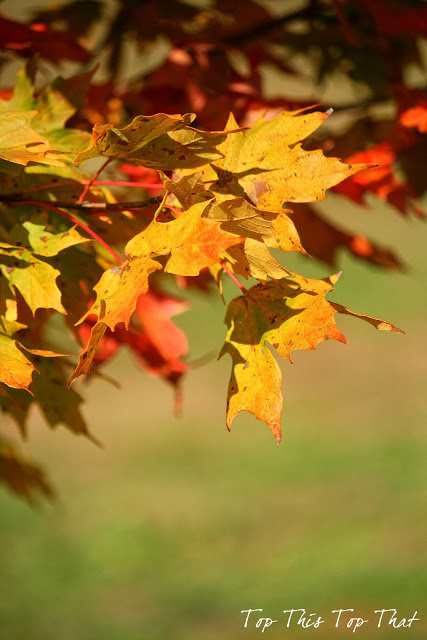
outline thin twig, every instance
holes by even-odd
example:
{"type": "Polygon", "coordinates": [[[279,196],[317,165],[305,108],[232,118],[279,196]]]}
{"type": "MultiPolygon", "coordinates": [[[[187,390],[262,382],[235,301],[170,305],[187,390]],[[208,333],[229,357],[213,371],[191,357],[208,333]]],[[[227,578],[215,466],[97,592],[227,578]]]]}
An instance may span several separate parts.
{"type": "Polygon", "coordinates": [[[252,26],[247,30],[227,37],[222,41],[226,44],[233,46],[241,46],[247,42],[253,42],[254,39],[261,37],[265,34],[283,26],[288,23],[298,19],[310,18],[313,14],[311,6],[296,10],[292,13],[277,17],[259,24],[252,26]]]}

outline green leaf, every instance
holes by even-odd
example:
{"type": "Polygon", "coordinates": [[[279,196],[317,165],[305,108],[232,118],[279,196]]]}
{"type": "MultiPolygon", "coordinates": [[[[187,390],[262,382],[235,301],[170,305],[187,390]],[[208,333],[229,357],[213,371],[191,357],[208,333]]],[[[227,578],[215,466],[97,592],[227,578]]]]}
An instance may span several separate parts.
{"type": "Polygon", "coordinates": [[[48,140],[33,129],[31,125],[33,119],[37,112],[33,111],[13,111],[15,112],[0,113],[0,158],[9,162],[26,165],[30,162],[37,162],[43,164],[58,166],[62,166],[61,162],[52,157],[47,157],[47,153],[52,151],[48,140]]]}
{"type": "Polygon", "coordinates": [[[39,132],[45,135],[55,130],[64,129],[67,121],[75,114],[77,110],[83,106],[86,95],[89,89],[91,80],[96,68],[82,74],[70,77],[66,79],[60,76],[54,80],[52,84],[45,88],[35,100],[35,108],[39,113],[34,119],[33,126],[39,132]]]}
{"type": "MultiPolygon", "coordinates": [[[[35,63],[30,61],[25,67],[18,72],[17,79],[12,98],[8,101],[0,99],[0,112],[31,112],[31,128],[40,135],[37,140],[48,144],[49,148],[58,152],[76,154],[83,150],[88,144],[90,140],[90,134],[85,131],[69,129],[65,128],[67,120],[83,105],[92,78],[96,68],[82,74],[65,79],[59,76],[35,98],[35,79],[36,67],[35,63]]],[[[17,152],[9,152],[7,160],[16,162],[17,152]]],[[[40,158],[30,158],[36,161],[41,162],[40,158]]],[[[21,152],[20,159],[26,159],[21,152]]],[[[63,163],[56,163],[60,167],[63,163]]],[[[31,140],[31,145],[35,142],[31,140]]]]}
{"type": "Polygon", "coordinates": [[[86,148],[90,140],[90,134],[85,131],[70,129],[57,129],[47,133],[46,135],[52,147],[57,151],[73,155],[81,152],[86,148]]]}
{"type": "Polygon", "coordinates": [[[0,111],[8,112],[13,111],[31,111],[35,110],[34,88],[35,76],[37,68],[35,59],[30,59],[23,68],[19,70],[16,76],[16,82],[12,96],[9,100],[0,99],[0,111]]]}
{"type": "Polygon", "coordinates": [[[0,266],[0,270],[12,286],[17,288],[33,313],[40,308],[57,310],[61,313],[67,314],[61,302],[61,293],[57,286],[56,280],[61,273],[49,264],[39,259],[26,249],[13,247],[5,250],[3,242],[3,249],[0,243],[0,253],[3,257],[0,266]]]}
{"type": "Polygon", "coordinates": [[[10,241],[16,245],[19,241],[21,246],[24,244],[37,255],[48,257],[55,256],[60,252],[72,246],[90,241],[91,239],[82,237],[75,226],[63,232],[54,234],[46,230],[44,216],[40,216],[26,221],[12,229],[10,236],[10,241]]]}
{"type": "MultiPolygon", "coordinates": [[[[16,175],[13,176],[0,174],[0,194],[3,195],[22,194],[20,193],[36,188],[41,190],[37,195],[52,201],[58,199],[67,201],[73,199],[80,194],[84,187],[81,182],[90,178],[87,174],[81,172],[71,165],[65,165],[58,167],[42,165],[43,164],[31,164],[27,166],[12,165],[5,162],[4,164],[16,168],[16,175]],[[69,182],[72,184],[58,187],[58,183],[69,182]]],[[[35,209],[27,207],[24,212],[32,211],[33,216],[35,209]]],[[[16,208],[13,215],[16,217],[16,208]]]]}

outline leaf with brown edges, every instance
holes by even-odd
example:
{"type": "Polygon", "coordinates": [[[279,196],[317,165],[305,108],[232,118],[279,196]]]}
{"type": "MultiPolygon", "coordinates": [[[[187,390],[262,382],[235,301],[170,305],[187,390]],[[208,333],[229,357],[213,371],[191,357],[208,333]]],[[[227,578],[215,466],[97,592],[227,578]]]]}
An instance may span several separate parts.
{"type": "Polygon", "coordinates": [[[242,411],[247,411],[268,425],[279,444],[281,437],[280,421],[283,407],[282,384],[282,373],[268,346],[272,347],[284,358],[291,361],[291,352],[296,349],[303,350],[313,350],[321,342],[331,338],[346,343],[344,335],[337,328],[334,315],[338,312],[356,316],[383,330],[402,332],[391,324],[366,316],[356,314],[341,306],[327,301],[325,296],[333,287],[338,278],[334,276],[323,280],[297,278],[286,278],[253,287],[230,302],[225,319],[228,329],[225,343],[219,357],[229,352],[233,362],[232,374],[228,390],[227,425],[229,430],[235,417],[242,411]]]}
{"type": "Polygon", "coordinates": [[[179,168],[190,168],[200,166],[207,162],[221,158],[222,154],[215,148],[226,139],[228,132],[203,132],[188,126],[195,119],[195,114],[175,115],[157,114],[153,116],[138,116],[127,126],[121,129],[110,125],[95,125],[89,147],[78,154],[73,163],[78,166],[88,158],[100,156],[118,159],[125,159],[152,168],[164,170],[171,170],[179,168]]]}
{"type": "Polygon", "coordinates": [[[33,313],[39,308],[52,309],[67,314],[61,302],[61,293],[56,282],[61,272],[48,263],[38,258],[31,252],[26,249],[0,243],[0,254],[1,258],[0,271],[9,282],[12,287],[16,287],[33,313]]]}
{"type": "Polygon", "coordinates": [[[177,219],[170,222],[163,223],[153,220],[148,227],[129,242],[125,251],[131,256],[155,256],[170,255],[164,271],[184,276],[197,276],[202,268],[217,263],[222,253],[228,248],[241,242],[241,236],[223,229],[221,223],[211,219],[205,215],[210,202],[204,200],[191,206],[180,214],[177,219]]]}
{"type": "Polygon", "coordinates": [[[140,258],[133,258],[128,260],[122,265],[105,271],[94,289],[97,295],[95,303],[80,321],[91,315],[97,315],[97,321],[92,329],[89,341],[85,349],[80,355],[78,366],[67,383],[69,387],[78,376],[91,373],[93,360],[99,343],[108,327],[113,330],[118,323],[123,323],[128,329],[131,316],[135,309],[139,295],[148,291],[148,278],[151,273],[162,267],[158,262],[144,256],[140,258]]]}
{"type": "MultiPolygon", "coordinates": [[[[217,149],[223,154],[223,158],[204,168],[204,180],[211,181],[210,189],[216,193],[245,196],[257,207],[271,211],[281,211],[284,203],[301,202],[311,202],[324,199],[326,190],[355,174],[372,166],[367,164],[345,164],[337,158],[326,157],[321,150],[305,151],[300,143],[319,127],[328,114],[319,112],[310,113],[296,112],[283,112],[271,120],[259,118],[249,130],[238,132],[228,136],[217,149]]],[[[231,113],[225,130],[235,130],[239,127],[231,113]]]]}
{"type": "Polygon", "coordinates": [[[276,248],[286,251],[297,251],[306,253],[301,244],[294,224],[284,211],[278,212],[271,212],[258,209],[240,197],[230,197],[226,199],[217,200],[214,193],[204,187],[201,173],[186,175],[178,182],[174,182],[168,179],[164,179],[165,189],[172,194],[184,208],[198,206],[203,209],[202,218],[220,223],[221,229],[243,238],[244,242],[235,243],[227,249],[227,256],[234,265],[234,271],[246,277],[251,276],[265,280],[268,276],[279,279],[290,272],[277,261],[270,253],[269,247],[276,248]]]}

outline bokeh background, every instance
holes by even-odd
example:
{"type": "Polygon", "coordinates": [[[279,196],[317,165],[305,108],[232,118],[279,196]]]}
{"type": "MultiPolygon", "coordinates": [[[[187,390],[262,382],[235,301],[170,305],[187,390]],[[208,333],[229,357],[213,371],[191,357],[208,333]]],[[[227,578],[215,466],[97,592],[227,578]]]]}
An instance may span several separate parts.
{"type": "MultiPolygon", "coordinates": [[[[394,245],[409,268],[405,273],[384,272],[341,255],[342,276],[333,298],[357,311],[383,318],[405,330],[406,336],[376,331],[370,326],[345,316],[337,321],[350,342],[347,346],[331,341],[320,345],[315,352],[295,352],[293,365],[283,363],[285,400],[282,445],[277,447],[269,430],[246,413],[235,420],[231,434],[225,430],[225,402],[230,366],[228,357],[215,361],[225,335],[224,307],[216,292],[209,297],[193,294],[191,310],[176,319],[189,335],[192,361],[207,358],[209,362],[191,371],[184,385],[184,415],[179,419],[173,418],[171,389],[140,372],[124,352],[105,371],[122,383],[120,391],[97,379],[79,387],[87,397],[85,413],[95,435],[104,443],[102,449],[61,429],[51,433],[34,411],[27,450],[49,473],[59,494],[55,503],[35,509],[0,489],[0,637],[6,640],[210,640],[260,637],[260,630],[243,628],[243,609],[262,608],[265,615],[282,620],[281,610],[302,607],[328,620],[320,629],[302,630],[277,624],[264,632],[267,638],[313,636],[318,639],[349,636],[349,630],[333,628],[331,609],[350,608],[372,622],[357,633],[365,638],[407,637],[414,640],[427,637],[426,472],[426,401],[427,225],[404,218],[372,199],[370,210],[363,211],[332,196],[320,206],[330,219],[363,231],[384,245],[394,245]],[[375,628],[374,609],[397,608],[399,617],[410,617],[417,610],[422,620],[409,629],[375,628]]],[[[295,256],[286,256],[286,266],[308,276],[323,277],[331,272],[326,266],[295,256]]],[[[28,3],[4,3],[8,16],[16,15],[28,3]]],[[[227,301],[238,292],[227,282],[225,293],[227,301]]],[[[13,434],[13,426],[2,423],[3,428],[13,434]]]]}
{"type": "MultiPolygon", "coordinates": [[[[334,212],[356,221],[357,213],[372,233],[395,242],[411,267],[407,274],[383,273],[343,256],[343,274],[335,298],[357,310],[385,318],[407,331],[405,336],[378,331],[349,317],[338,320],[350,343],[346,346],[329,340],[312,352],[295,352],[295,364],[284,363],[285,397],[282,444],[277,448],[269,430],[246,413],[237,418],[230,434],[225,429],[225,402],[230,361],[215,359],[190,373],[184,387],[184,413],[181,419],[173,418],[171,391],[158,381],[141,373],[125,353],[110,365],[108,373],[121,381],[121,391],[96,380],[86,386],[86,416],[105,448],[101,449],[60,429],[51,434],[34,413],[28,449],[46,467],[55,482],[59,497],[55,504],[35,510],[5,492],[0,492],[0,620],[1,638],[43,640],[134,640],[203,640],[259,637],[261,631],[244,629],[242,609],[263,608],[266,615],[276,619],[283,609],[304,607],[325,617],[334,609],[351,607],[370,620],[375,609],[397,608],[402,617],[410,617],[417,609],[423,619],[410,629],[377,628],[372,624],[357,632],[367,638],[404,636],[420,640],[426,635],[426,401],[426,227],[398,218],[385,208],[361,213],[351,208],[334,212]]],[[[189,333],[192,357],[197,358],[220,350],[225,333],[224,308],[218,296],[194,296],[191,310],[176,319],[189,333]]],[[[298,631],[275,625],[264,633],[269,638],[312,636],[325,639],[341,633],[326,622],[320,629],[298,631]]],[[[327,275],[327,268],[294,258],[286,263],[308,275],[327,275]]],[[[225,291],[228,298],[236,293],[231,282],[225,291]]]]}

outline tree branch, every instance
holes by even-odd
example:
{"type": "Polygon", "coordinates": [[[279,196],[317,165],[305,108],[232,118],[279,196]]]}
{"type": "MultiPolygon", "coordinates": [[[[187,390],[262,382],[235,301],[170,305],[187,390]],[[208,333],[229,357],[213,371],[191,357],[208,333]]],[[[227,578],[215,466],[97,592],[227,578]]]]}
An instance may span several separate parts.
{"type": "MultiPolygon", "coordinates": [[[[91,202],[86,201],[79,203],[75,203],[56,201],[52,202],[43,200],[37,201],[32,201],[32,204],[36,204],[39,206],[46,206],[54,204],[55,206],[72,210],[86,212],[93,210],[105,212],[112,211],[123,211],[135,209],[142,209],[148,206],[157,205],[161,203],[163,199],[162,195],[142,201],[119,203],[91,202]]],[[[9,195],[0,195],[0,202],[12,205],[27,204],[28,200],[21,197],[21,194],[13,194],[9,195]]]]}
{"type": "Polygon", "coordinates": [[[246,31],[226,37],[223,41],[225,44],[233,46],[240,46],[245,43],[261,36],[294,20],[307,18],[314,13],[311,6],[308,6],[288,14],[267,21],[252,27],[246,31]]]}

